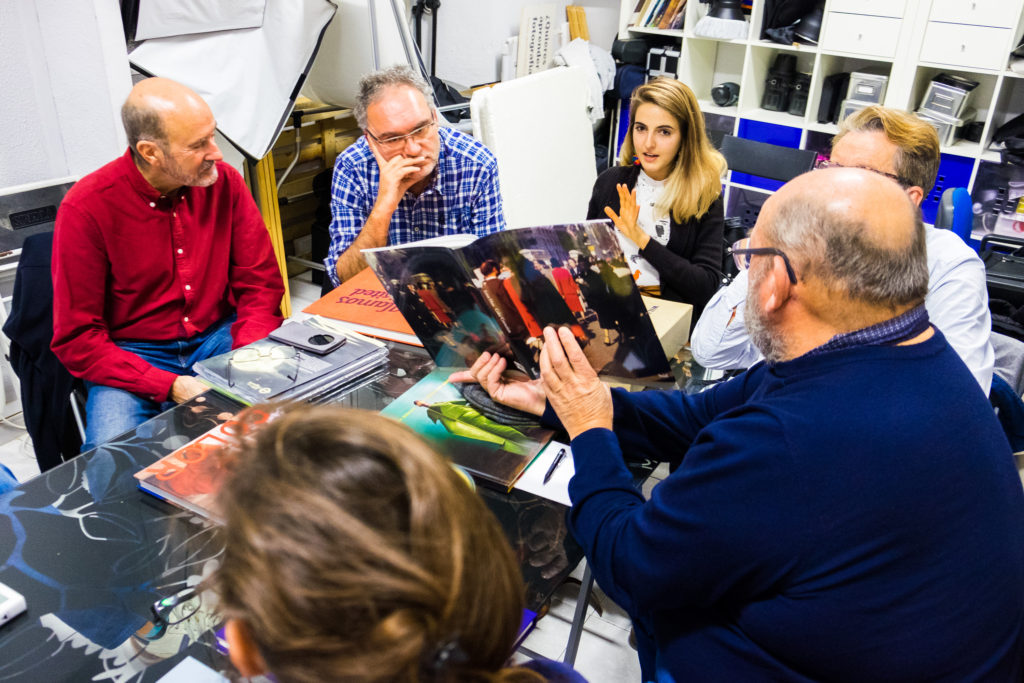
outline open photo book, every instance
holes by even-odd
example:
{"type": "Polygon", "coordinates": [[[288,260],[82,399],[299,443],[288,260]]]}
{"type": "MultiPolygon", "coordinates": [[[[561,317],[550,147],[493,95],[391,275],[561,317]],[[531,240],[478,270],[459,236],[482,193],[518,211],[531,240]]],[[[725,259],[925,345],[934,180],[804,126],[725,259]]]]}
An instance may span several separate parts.
{"type": "Polygon", "coordinates": [[[600,374],[637,379],[658,379],[670,373],[665,353],[609,221],[585,222],[508,230],[481,237],[460,234],[391,247],[362,250],[363,255],[439,367],[459,367],[472,364],[484,350],[505,356],[511,368],[537,378],[539,353],[543,343],[542,331],[545,326],[568,327],[577,339],[589,361],[600,374]]]}
{"type": "Polygon", "coordinates": [[[459,385],[449,382],[452,368],[437,368],[381,411],[381,414],[402,422],[425,438],[440,453],[445,455],[479,482],[507,492],[553,436],[553,430],[542,427],[538,423],[509,425],[495,422],[468,403],[460,392],[459,385]]]}

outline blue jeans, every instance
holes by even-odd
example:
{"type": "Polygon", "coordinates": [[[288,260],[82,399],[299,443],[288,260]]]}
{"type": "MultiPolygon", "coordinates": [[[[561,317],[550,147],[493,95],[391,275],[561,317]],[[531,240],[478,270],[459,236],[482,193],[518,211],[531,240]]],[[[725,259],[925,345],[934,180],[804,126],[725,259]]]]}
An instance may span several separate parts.
{"type": "MultiPolygon", "coordinates": [[[[172,402],[156,403],[128,391],[85,381],[88,392],[86,407],[86,438],[81,451],[87,451],[132,429],[166,409],[173,406],[172,402]]],[[[143,341],[115,342],[121,349],[134,353],[156,367],[179,375],[194,374],[191,369],[194,363],[230,351],[232,344],[230,328],[235,319],[233,315],[189,339],[151,342],[143,341]]]]}

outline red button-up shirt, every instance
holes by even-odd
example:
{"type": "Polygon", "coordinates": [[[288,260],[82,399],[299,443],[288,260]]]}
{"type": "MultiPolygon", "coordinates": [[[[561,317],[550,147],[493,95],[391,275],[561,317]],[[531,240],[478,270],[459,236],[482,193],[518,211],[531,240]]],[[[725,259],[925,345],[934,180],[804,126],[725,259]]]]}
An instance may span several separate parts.
{"type": "Polygon", "coordinates": [[[62,201],[56,221],[53,258],[54,310],[53,351],[73,375],[100,384],[124,389],[156,401],[166,400],[176,375],[153,366],[141,358],[116,346],[114,340],[162,341],[191,338],[236,310],[237,319],[230,329],[234,348],[262,338],[282,323],[278,308],[285,289],[263,220],[240,174],[233,167],[218,161],[218,180],[210,187],[183,187],[172,197],[163,196],[144,179],[128,153],[77,182],[62,201]]]}

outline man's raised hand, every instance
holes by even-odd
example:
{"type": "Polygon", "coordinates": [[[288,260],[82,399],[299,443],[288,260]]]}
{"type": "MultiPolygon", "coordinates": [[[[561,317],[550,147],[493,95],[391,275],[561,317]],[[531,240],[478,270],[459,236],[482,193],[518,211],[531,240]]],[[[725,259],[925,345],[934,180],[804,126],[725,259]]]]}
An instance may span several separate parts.
{"type": "Polygon", "coordinates": [[[545,394],[570,437],[574,438],[583,432],[593,428],[612,428],[613,407],[609,388],[601,382],[569,328],[546,327],[544,331],[544,347],[540,353],[541,384],[545,394]]]}
{"type": "Polygon", "coordinates": [[[384,201],[392,211],[396,208],[401,199],[409,188],[417,182],[416,174],[430,161],[425,157],[406,157],[402,155],[397,155],[386,161],[374,140],[367,135],[368,144],[377,162],[380,172],[380,179],[378,193],[378,202],[384,201]]]}

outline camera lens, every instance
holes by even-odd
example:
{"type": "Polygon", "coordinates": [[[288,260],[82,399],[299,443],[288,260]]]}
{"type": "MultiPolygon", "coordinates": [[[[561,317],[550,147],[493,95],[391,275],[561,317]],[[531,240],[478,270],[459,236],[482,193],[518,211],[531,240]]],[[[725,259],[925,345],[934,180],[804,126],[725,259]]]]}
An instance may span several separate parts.
{"type": "Polygon", "coordinates": [[[329,344],[333,342],[335,338],[331,335],[325,334],[318,334],[311,336],[308,340],[309,343],[316,346],[321,346],[329,344]]]}

